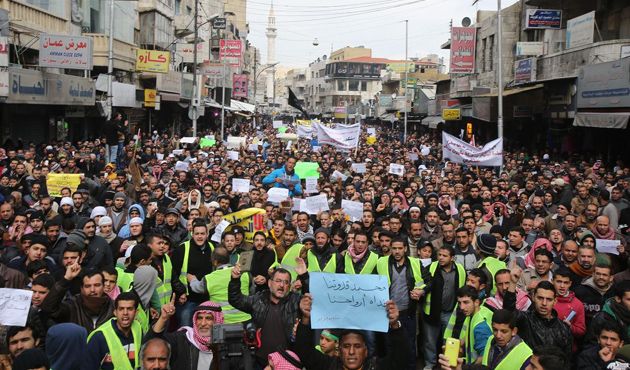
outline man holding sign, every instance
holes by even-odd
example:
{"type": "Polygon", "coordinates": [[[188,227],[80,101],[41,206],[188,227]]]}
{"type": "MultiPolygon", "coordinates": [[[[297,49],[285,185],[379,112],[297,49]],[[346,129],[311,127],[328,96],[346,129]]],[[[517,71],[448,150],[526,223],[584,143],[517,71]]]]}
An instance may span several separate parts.
{"type": "Polygon", "coordinates": [[[340,357],[328,356],[318,351],[313,342],[313,331],[311,327],[311,307],[314,299],[324,299],[324,297],[314,297],[307,293],[300,301],[300,309],[302,316],[301,322],[298,326],[296,337],[295,350],[306,369],[330,369],[357,370],[361,369],[396,370],[404,368],[406,360],[409,355],[404,330],[398,320],[399,312],[395,303],[390,300],[385,302],[385,313],[390,326],[387,335],[387,356],[376,360],[368,355],[368,349],[364,330],[350,329],[342,332],[339,339],[340,357]]]}
{"type": "Polygon", "coordinates": [[[299,176],[295,172],[295,166],[297,162],[296,157],[289,157],[283,167],[275,170],[265,177],[263,178],[262,183],[265,185],[269,185],[274,184],[274,187],[284,188],[289,190],[289,196],[295,196],[303,194],[299,176]]]}

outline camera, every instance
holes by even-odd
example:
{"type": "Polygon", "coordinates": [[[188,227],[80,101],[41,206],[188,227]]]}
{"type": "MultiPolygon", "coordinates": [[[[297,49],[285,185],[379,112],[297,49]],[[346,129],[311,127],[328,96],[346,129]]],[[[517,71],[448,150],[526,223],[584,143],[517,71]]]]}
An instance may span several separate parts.
{"type": "Polygon", "coordinates": [[[243,328],[242,324],[224,324],[220,325],[213,325],[212,332],[213,343],[220,344],[226,344],[241,343],[243,338],[243,328]]]}

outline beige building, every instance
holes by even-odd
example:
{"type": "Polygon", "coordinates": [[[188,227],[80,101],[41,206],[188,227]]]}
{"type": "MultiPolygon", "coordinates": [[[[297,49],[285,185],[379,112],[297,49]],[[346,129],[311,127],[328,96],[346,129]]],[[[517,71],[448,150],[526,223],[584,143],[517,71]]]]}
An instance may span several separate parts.
{"type": "Polygon", "coordinates": [[[365,57],[369,58],[372,57],[372,51],[370,48],[366,48],[362,46],[355,47],[351,47],[347,46],[347,47],[342,48],[332,52],[330,57],[330,61],[340,61],[349,59],[365,57]]]}

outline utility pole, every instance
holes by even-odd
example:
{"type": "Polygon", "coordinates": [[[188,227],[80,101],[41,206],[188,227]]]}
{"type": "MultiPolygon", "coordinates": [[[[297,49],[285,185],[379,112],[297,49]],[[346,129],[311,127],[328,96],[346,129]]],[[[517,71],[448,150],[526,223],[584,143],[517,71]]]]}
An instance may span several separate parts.
{"type": "Polygon", "coordinates": [[[403,143],[406,143],[407,139],[407,128],[408,110],[407,106],[408,102],[408,92],[409,88],[408,83],[408,69],[409,71],[408,64],[408,20],[405,20],[405,93],[404,128],[404,134],[403,143]]]}
{"type": "Polygon", "coordinates": [[[113,112],[113,100],[112,102],[113,94],[113,32],[115,3],[113,2],[116,0],[110,0],[110,14],[108,35],[109,37],[108,44],[109,42],[108,59],[108,80],[107,103],[107,119],[110,120],[112,116],[113,112]]]}
{"type": "MultiPolygon", "coordinates": [[[[226,59],[225,55],[227,50],[224,50],[224,53],[222,59],[222,91],[221,114],[221,140],[224,140],[225,136],[224,137],[225,121],[225,96],[226,90],[225,92],[226,76],[226,66],[225,59],[226,59]]],[[[224,48],[227,49],[227,46],[224,42],[224,48]]]]}
{"type": "Polygon", "coordinates": [[[498,74],[498,116],[497,120],[498,138],[503,138],[503,76],[502,53],[502,27],[501,4],[501,0],[497,0],[497,25],[498,47],[498,66],[497,70],[498,74]]]}
{"type": "Polygon", "coordinates": [[[254,74],[253,72],[254,78],[254,94],[253,98],[254,104],[254,112],[252,124],[253,128],[257,127],[256,126],[257,103],[257,69],[257,49],[254,49],[254,74]]]}
{"type": "Polygon", "coordinates": [[[199,100],[197,84],[197,63],[198,51],[197,47],[198,37],[198,25],[197,27],[198,20],[199,0],[195,0],[194,23],[194,38],[193,61],[193,77],[192,86],[193,88],[191,105],[192,123],[193,137],[197,137],[197,124],[198,112],[199,100]]]}

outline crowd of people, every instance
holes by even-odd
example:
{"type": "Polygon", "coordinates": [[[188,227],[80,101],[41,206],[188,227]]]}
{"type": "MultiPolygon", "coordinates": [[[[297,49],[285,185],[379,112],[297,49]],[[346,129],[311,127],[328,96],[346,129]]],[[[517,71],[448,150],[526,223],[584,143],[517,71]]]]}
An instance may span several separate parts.
{"type": "Polygon", "coordinates": [[[6,142],[0,151],[0,287],[32,291],[31,306],[23,326],[0,325],[0,369],[123,369],[273,369],[277,370],[370,369],[630,369],[630,273],[627,244],[630,239],[630,165],[620,161],[613,163],[577,155],[561,159],[544,152],[505,151],[503,168],[484,168],[445,161],[436,134],[411,134],[404,143],[398,130],[385,126],[375,127],[375,141],[363,127],[357,150],[344,151],[306,139],[286,140],[297,129],[293,124],[280,136],[270,122],[234,127],[230,134],[243,138],[236,159],[221,140],[200,148],[201,139],[183,145],[176,134],[132,135],[122,115],[115,115],[98,139],[44,144],[6,142]],[[383,319],[390,323],[386,333],[344,328],[312,329],[310,315],[314,297],[308,289],[311,272],[347,274],[379,274],[387,277],[390,299],[383,308],[383,319]],[[319,163],[317,192],[308,193],[305,181],[295,172],[297,162],[319,163]],[[46,178],[55,173],[80,174],[80,184],[50,194],[46,178]],[[329,210],[308,213],[294,207],[297,199],[324,193],[329,210]],[[249,226],[225,225],[223,221],[238,212],[254,215],[249,226]],[[363,203],[362,217],[352,217],[342,206],[342,199],[363,203]],[[289,190],[289,199],[271,203],[267,192],[275,187],[289,190]],[[239,255],[253,250],[251,265],[242,272],[239,255]],[[233,190],[233,179],[249,180],[249,192],[233,190]],[[391,163],[405,166],[403,175],[388,173],[391,163]]]}

